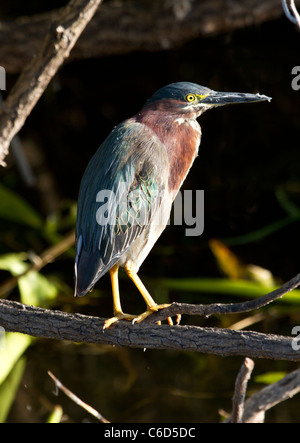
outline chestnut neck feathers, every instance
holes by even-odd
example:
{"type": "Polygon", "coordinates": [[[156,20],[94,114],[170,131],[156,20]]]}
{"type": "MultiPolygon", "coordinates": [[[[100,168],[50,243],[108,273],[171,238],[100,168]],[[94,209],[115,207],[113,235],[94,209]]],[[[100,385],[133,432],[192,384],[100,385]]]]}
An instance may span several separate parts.
{"type": "Polygon", "coordinates": [[[197,155],[201,139],[201,129],[196,119],[197,115],[192,109],[183,109],[176,100],[170,99],[165,99],[158,102],[151,102],[145,105],[143,109],[135,116],[136,121],[144,124],[156,134],[165,147],[168,155],[170,168],[169,183],[169,191],[172,192],[174,199],[197,155]]]}

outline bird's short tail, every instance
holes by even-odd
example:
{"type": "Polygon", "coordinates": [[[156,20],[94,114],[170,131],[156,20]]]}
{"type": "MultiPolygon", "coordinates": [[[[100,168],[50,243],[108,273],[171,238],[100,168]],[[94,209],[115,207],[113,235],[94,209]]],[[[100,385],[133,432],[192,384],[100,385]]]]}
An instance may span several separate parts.
{"type": "Polygon", "coordinates": [[[82,296],[86,295],[90,291],[91,291],[96,283],[102,275],[101,270],[101,260],[98,252],[86,252],[83,248],[76,258],[75,267],[75,296],[82,296]]]}
{"type": "Polygon", "coordinates": [[[98,250],[92,251],[86,251],[83,246],[82,241],[82,237],[80,237],[77,244],[77,250],[75,262],[75,296],[81,297],[85,295],[92,290],[95,285],[100,278],[111,268],[119,261],[120,257],[121,256],[117,255],[112,259],[105,264],[102,259],[100,252],[98,250]]]}

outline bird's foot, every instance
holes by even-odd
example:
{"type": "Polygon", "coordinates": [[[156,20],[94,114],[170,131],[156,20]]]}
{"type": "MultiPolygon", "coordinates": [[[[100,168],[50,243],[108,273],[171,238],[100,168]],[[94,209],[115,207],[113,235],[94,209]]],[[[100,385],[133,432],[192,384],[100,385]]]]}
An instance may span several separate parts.
{"type": "Polygon", "coordinates": [[[140,316],[128,314],[121,312],[117,312],[112,318],[108,319],[104,322],[103,330],[107,329],[113,324],[119,321],[120,320],[124,320],[133,321],[140,316]]]}
{"type": "MultiPolygon", "coordinates": [[[[104,322],[103,330],[104,330],[108,329],[111,325],[119,321],[120,320],[127,320],[132,322],[132,324],[136,323],[140,323],[149,316],[155,312],[156,312],[161,309],[164,309],[170,306],[170,304],[156,304],[152,306],[149,306],[147,310],[143,313],[139,315],[125,314],[127,313],[119,312],[115,313],[115,314],[112,318],[108,319],[104,322]]],[[[172,317],[168,317],[167,320],[169,325],[173,325],[172,317]]],[[[178,314],[176,321],[177,326],[180,322],[181,316],[179,315],[178,314]]],[[[158,320],[157,324],[161,324],[160,320],[159,322],[158,320]]]]}
{"type": "MultiPolygon", "coordinates": [[[[145,312],[140,315],[135,317],[133,321],[133,323],[139,323],[155,312],[156,312],[161,309],[164,309],[170,306],[170,304],[163,304],[157,305],[159,304],[155,304],[152,306],[148,306],[148,308],[145,312]]],[[[173,325],[173,322],[171,317],[169,317],[167,318],[169,325],[173,325]]],[[[158,324],[161,324],[161,322],[158,322],[158,324]]]]}

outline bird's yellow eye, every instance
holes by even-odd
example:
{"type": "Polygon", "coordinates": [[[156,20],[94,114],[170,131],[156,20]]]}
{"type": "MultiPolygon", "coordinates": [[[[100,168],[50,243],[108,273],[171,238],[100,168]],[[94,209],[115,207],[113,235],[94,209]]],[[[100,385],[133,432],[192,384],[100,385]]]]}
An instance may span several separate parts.
{"type": "Polygon", "coordinates": [[[196,96],[192,94],[188,94],[186,97],[186,100],[191,103],[192,102],[196,100],[196,96]]]}

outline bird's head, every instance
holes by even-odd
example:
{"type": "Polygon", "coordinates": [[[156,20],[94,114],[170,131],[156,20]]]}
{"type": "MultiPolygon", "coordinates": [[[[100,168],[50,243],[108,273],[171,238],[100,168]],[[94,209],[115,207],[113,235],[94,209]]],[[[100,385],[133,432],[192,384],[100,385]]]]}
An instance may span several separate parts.
{"type": "Polygon", "coordinates": [[[156,106],[156,107],[169,113],[180,114],[185,114],[189,115],[193,118],[200,116],[205,111],[214,107],[237,103],[244,103],[264,101],[266,100],[270,101],[272,99],[264,95],[244,93],[218,92],[194,83],[186,82],[179,82],[170,84],[161,88],[147,101],[146,105],[156,106]]]}

